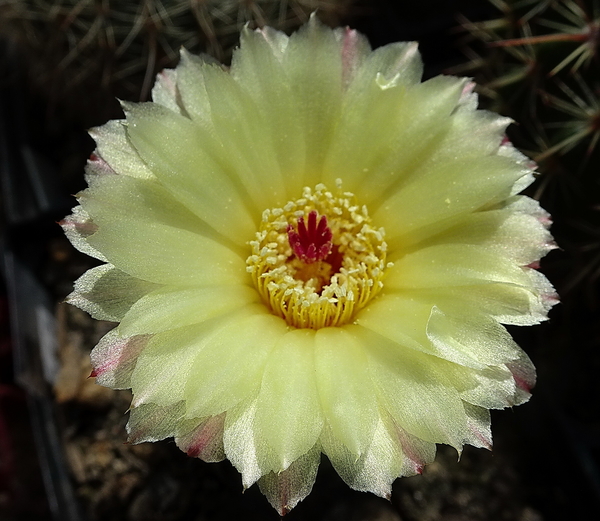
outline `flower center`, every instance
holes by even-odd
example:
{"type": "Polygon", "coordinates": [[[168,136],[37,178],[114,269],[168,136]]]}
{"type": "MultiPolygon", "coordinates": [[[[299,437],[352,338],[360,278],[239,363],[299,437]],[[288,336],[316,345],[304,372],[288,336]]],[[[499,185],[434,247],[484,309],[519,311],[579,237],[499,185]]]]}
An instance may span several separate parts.
{"type": "Polygon", "coordinates": [[[292,327],[316,329],[347,324],[352,321],[357,311],[364,307],[382,288],[385,268],[390,265],[385,262],[387,245],[384,240],[384,230],[372,226],[366,207],[357,205],[353,194],[341,191],[341,182],[338,182],[338,195],[331,194],[321,183],[313,190],[305,187],[301,198],[289,202],[282,208],[267,209],[263,213],[261,225],[255,240],[249,242],[253,253],[247,258],[247,271],[252,274],[256,288],[273,313],[281,317],[292,327]]]}

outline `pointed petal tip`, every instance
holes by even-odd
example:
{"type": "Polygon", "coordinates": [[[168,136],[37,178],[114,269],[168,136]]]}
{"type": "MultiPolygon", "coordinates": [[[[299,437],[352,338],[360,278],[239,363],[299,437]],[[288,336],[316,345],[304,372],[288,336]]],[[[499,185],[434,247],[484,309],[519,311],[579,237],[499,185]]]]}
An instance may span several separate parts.
{"type": "Polygon", "coordinates": [[[179,50],[180,57],[181,63],[185,63],[191,60],[192,56],[190,52],[182,45],[179,50]]]}
{"type": "MultiPolygon", "coordinates": [[[[131,111],[135,109],[135,107],[140,104],[138,103],[125,100],[117,99],[124,113],[126,114],[131,111]]],[[[123,121],[122,125],[128,125],[128,121],[123,121]]]]}
{"type": "Polygon", "coordinates": [[[514,374],[513,373],[513,378],[517,387],[518,387],[522,390],[528,393],[530,393],[533,387],[533,385],[529,382],[522,378],[514,374]]]}

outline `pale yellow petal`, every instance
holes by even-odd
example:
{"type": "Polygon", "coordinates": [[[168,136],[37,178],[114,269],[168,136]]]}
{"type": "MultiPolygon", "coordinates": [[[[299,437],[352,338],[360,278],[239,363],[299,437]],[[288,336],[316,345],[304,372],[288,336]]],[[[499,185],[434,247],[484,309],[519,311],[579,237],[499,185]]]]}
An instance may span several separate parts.
{"type": "MultiPolygon", "coordinates": [[[[138,361],[131,377],[131,386],[134,396],[133,405],[137,406],[143,403],[155,403],[162,406],[167,406],[182,400],[186,400],[186,416],[192,418],[209,416],[210,412],[197,414],[190,412],[189,399],[203,399],[187,392],[187,387],[197,381],[201,376],[209,371],[209,367],[205,368],[203,373],[197,373],[198,369],[193,367],[206,346],[213,346],[224,339],[228,335],[240,335],[237,324],[244,324],[256,316],[262,316],[261,311],[253,306],[198,324],[164,332],[153,335],[138,357],[138,361]]],[[[218,371],[218,367],[213,363],[213,371],[218,371]]],[[[248,358],[252,359],[253,353],[249,353],[248,358]]],[[[227,390],[226,385],[220,388],[227,390]]],[[[209,400],[211,396],[203,397],[209,400]]]]}
{"type": "Polygon", "coordinates": [[[189,376],[184,384],[188,417],[199,417],[218,414],[255,395],[259,390],[264,369],[269,356],[275,346],[288,329],[285,322],[269,313],[263,306],[255,306],[247,316],[232,318],[211,336],[204,339],[197,347],[198,352],[190,368],[189,376]]]}
{"type": "Polygon", "coordinates": [[[65,301],[85,311],[98,320],[119,321],[124,317],[134,303],[148,293],[156,289],[156,285],[133,277],[117,269],[112,264],[105,264],[89,270],[75,282],[74,291],[66,297],[65,301]]]}
{"type": "Polygon", "coordinates": [[[217,462],[225,459],[223,440],[225,413],[204,419],[195,418],[188,420],[181,420],[178,426],[175,441],[178,447],[190,457],[197,457],[207,462],[217,462]]]}
{"type": "Polygon", "coordinates": [[[79,251],[104,262],[109,262],[103,254],[88,243],[87,238],[97,231],[97,225],[93,222],[88,213],[84,210],[82,206],[78,205],[72,209],[72,214],[66,217],[59,223],[70,242],[79,251]]]}
{"type": "Polygon", "coordinates": [[[124,337],[119,334],[118,328],[115,328],[102,337],[97,345],[92,349],[90,357],[93,370],[91,376],[95,376],[97,384],[116,389],[127,389],[131,387],[131,376],[137,364],[137,359],[148,343],[151,335],[142,335],[130,337],[124,337]]]}
{"type": "Polygon", "coordinates": [[[260,469],[258,458],[258,448],[262,442],[255,436],[254,425],[254,419],[256,412],[256,399],[254,398],[237,406],[227,412],[223,436],[225,453],[233,465],[242,474],[242,482],[244,489],[248,488],[269,470],[260,469]]]}
{"type": "Polygon", "coordinates": [[[393,267],[389,268],[385,283],[385,288],[397,290],[401,289],[438,288],[449,286],[461,286],[476,284],[504,283],[530,287],[530,282],[524,271],[512,261],[476,245],[454,244],[442,244],[418,250],[394,261],[393,267]]]}
{"type": "Polygon", "coordinates": [[[241,251],[241,247],[219,234],[212,228],[184,206],[174,197],[156,180],[142,180],[120,175],[102,175],[88,180],[89,188],[79,193],[78,198],[83,208],[96,224],[121,220],[126,221],[136,220],[163,224],[200,234],[220,242],[229,247],[241,251]]]}
{"type": "Polygon", "coordinates": [[[265,115],[256,103],[230,73],[218,66],[206,64],[199,65],[188,60],[182,63],[181,70],[180,88],[184,101],[188,99],[187,105],[192,109],[191,116],[204,130],[201,145],[204,150],[219,162],[220,167],[243,191],[252,202],[253,208],[259,215],[264,209],[283,204],[286,200],[286,187],[285,178],[289,172],[282,172],[276,158],[273,139],[265,115]]]}
{"type": "Polygon", "coordinates": [[[118,268],[137,278],[160,284],[184,285],[231,284],[247,284],[248,278],[245,269],[245,259],[235,252],[219,243],[204,236],[181,229],[157,223],[130,219],[104,223],[87,241],[93,247],[103,252],[108,260],[118,268]]]}
{"type": "Polygon", "coordinates": [[[149,179],[154,177],[151,171],[138,155],[136,151],[128,140],[124,126],[125,120],[112,120],[99,127],[92,128],[89,132],[90,136],[95,140],[97,148],[96,152],[114,171],[120,174],[143,179],[149,179]]]}
{"type": "Polygon", "coordinates": [[[451,351],[457,351],[483,365],[498,365],[517,359],[520,355],[521,350],[504,327],[493,318],[474,310],[467,314],[464,310],[458,310],[454,307],[440,308],[436,306],[432,310],[426,329],[428,339],[440,352],[451,351]]]}
{"type": "Polygon", "coordinates": [[[256,211],[249,211],[247,198],[221,164],[207,153],[203,143],[204,137],[201,129],[190,120],[163,107],[153,104],[130,104],[126,106],[127,126],[127,135],[137,152],[167,189],[184,205],[221,234],[239,244],[244,244],[255,231],[258,218],[256,211]]]}
{"type": "Polygon", "coordinates": [[[210,125],[211,109],[202,72],[203,66],[211,66],[198,56],[191,54],[182,48],[180,52],[180,60],[176,70],[177,74],[176,80],[176,85],[184,108],[187,115],[210,133],[211,130],[210,125]]]}
{"type": "Polygon", "coordinates": [[[490,210],[469,215],[459,224],[419,245],[425,247],[435,244],[475,244],[484,246],[486,250],[512,260],[518,265],[525,266],[538,260],[545,255],[555,247],[552,237],[542,222],[535,216],[509,210],[490,210]]]}
{"type": "Polygon", "coordinates": [[[461,286],[449,286],[416,290],[411,290],[410,293],[419,298],[435,299],[440,306],[457,309],[472,310],[490,315],[502,324],[521,325],[532,325],[537,324],[548,319],[548,310],[558,301],[554,300],[545,303],[546,297],[536,293],[536,288],[515,285],[510,283],[503,283],[487,282],[483,280],[479,282],[461,286]]]}
{"type": "Polygon", "coordinates": [[[391,486],[397,477],[408,476],[421,473],[425,464],[431,463],[434,458],[436,449],[435,444],[423,441],[409,434],[395,424],[386,411],[380,410],[380,415],[374,433],[373,440],[365,453],[358,458],[333,436],[330,430],[326,429],[321,437],[323,450],[342,479],[355,490],[371,492],[382,497],[389,499],[391,494],[391,486]]]}
{"type": "MultiPolygon", "coordinates": [[[[323,164],[334,135],[341,108],[342,72],[341,42],[331,30],[319,22],[316,16],[312,16],[309,22],[290,37],[285,51],[282,57],[282,67],[293,97],[301,110],[296,114],[300,125],[300,135],[305,140],[306,153],[301,164],[302,170],[302,186],[313,186],[322,180],[323,164]]],[[[289,139],[298,139],[293,134],[289,139]]]]}
{"type": "Polygon", "coordinates": [[[240,285],[210,286],[187,287],[183,288],[170,286],[165,288],[160,288],[140,298],[129,310],[122,319],[119,328],[120,332],[126,336],[145,333],[155,333],[199,323],[235,310],[253,303],[260,303],[260,298],[255,289],[248,286],[240,285]]]}
{"type": "Polygon", "coordinates": [[[371,442],[378,417],[375,389],[369,375],[365,370],[368,360],[362,342],[343,328],[324,328],[317,331],[315,340],[316,344],[315,356],[316,376],[322,409],[327,423],[334,437],[342,443],[356,456],[360,456],[367,448],[371,442]]]}
{"type": "Polygon", "coordinates": [[[536,370],[531,360],[525,352],[521,352],[521,355],[518,360],[507,363],[506,366],[512,374],[515,382],[516,390],[514,397],[514,403],[517,405],[527,402],[531,396],[531,391],[536,383],[536,370]]]}
{"type": "Polygon", "coordinates": [[[467,417],[467,433],[464,439],[464,443],[480,448],[492,449],[492,439],[490,413],[488,409],[476,406],[463,402],[465,413],[467,417]]]}
{"type": "Polygon", "coordinates": [[[440,232],[456,224],[458,220],[494,201],[498,202],[507,197],[514,182],[525,173],[516,167],[512,161],[496,156],[473,158],[457,158],[451,161],[444,161],[415,172],[412,181],[391,195],[373,214],[373,219],[386,229],[386,238],[391,250],[401,247],[404,243],[411,244],[440,232]]]}
{"type": "Polygon", "coordinates": [[[282,59],[288,44],[288,37],[269,28],[257,31],[246,28],[242,31],[240,48],[235,51],[232,59],[231,74],[257,106],[261,106],[261,132],[266,133],[263,137],[265,144],[258,144],[263,147],[268,143],[272,143],[272,154],[285,181],[285,199],[278,202],[278,207],[291,199],[297,198],[303,188],[307,146],[300,117],[303,107],[292,93],[292,87],[283,68],[282,59]]]}
{"type": "Polygon", "coordinates": [[[414,101],[407,93],[407,87],[419,81],[422,70],[422,65],[415,42],[391,44],[381,47],[363,59],[361,64],[343,96],[340,119],[323,168],[323,182],[328,186],[335,186],[336,179],[342,179],[344,189],[361,193],[361,198],[368,197],[358,183],[372,174],[371,170],[384,161],[397,150],[398,134],[407,123],[408,118],[404,114],[404,109],[410,110],[409,104],[414,101]],[[397,108],[390,112],[392,106],[397,108]]]}
{"type": "Polygon", "coordinates": [[[469,315],[461,313],[448,316],[432,300],[405,295],[382,295],[358,314],[354,322],[405,347],[473,368],[482,369],[487,365],[503,363],[517,358],[519,349],[503,327],[493,320],[482,315],[469,315]]]}
{"type": "Polygon", "coordinates": [[[286,469],[296,460],[314,446],[320,434],[324,422],[315,379],[315,331],[295,329],[289,332],[282,337],[274,350],[270,355],[264,372],[258,397],[255,424],[256,436],[269,447],[269,454],[259,460],[264,461],[263,467],[270,468],[277,473],[286,469]]]}
{"type": "Polygon", "coordinates": [[[157,76],[156,81],[152,90],[152,98],[153,102],[163,106],[174,112],[181,114],[182,112],[182,108],[178,99],[179,95],[177,88],[177,71],[173,69],[163,69],[157,76]]]}
{"type": "Polygon", "coordinates": [[[398,85],[412,86],[418,84],[421,80],[423,69],[423,64],[418,49],[418,42],[395,42],[377,48],[366,56],[352,83],[348,88],[349,92],[356,90],[357,94],[364,89],[366,83],[374,78],[383,90],[398,85]]]}
{"type": "Polygon", "coordinates": [[[362,339],[368,354],[368,366],[381,400],[396,423],[411,434],[429,442],[449,444],[457,448],[461,447],[466,432],[467,418],[458,392],[452,385],[450,380],[438,367],[436,358],[401,346],[356,325],[352,334],[362,339]]]}
{"type": "Polygon", "coordinates": [[[326,167],[332,172],[324,174],[342,179],[344,188],[359,194],[361,203],[367,205],[373,215],[373,209],[419,172],[420,167],[427,161],[450,127],[450,115],[456,106],[466,80],[450,77],[438,77],[409,88],[398,81],[381,85],[376,79],[360,104],[355,103],[342,112],[343,125],[336,127],[339,134],[332,142],[330,159],[326,167]],[[371,107],[380,118],[372,118],[370,112],[363,112],[362,107],[371,107]],[[354,143],[355,149],[344,155],[347,141],[354,143]],[[395,110],[388,110],[391,105],[395,110]],[[359,152],[366,156],[361,158],[359,152]]]}
{"type": "Polygon", "coordinates": [[[517,405],[517,388],[512,374],[505,365],[500,366],[491,366],[482,370],[473,370],[458,366],[447,366],[446,370],[451,374],[453,384],[460,393],[461,398],[467,403],[488,409],[501,409],[517,405]]]}

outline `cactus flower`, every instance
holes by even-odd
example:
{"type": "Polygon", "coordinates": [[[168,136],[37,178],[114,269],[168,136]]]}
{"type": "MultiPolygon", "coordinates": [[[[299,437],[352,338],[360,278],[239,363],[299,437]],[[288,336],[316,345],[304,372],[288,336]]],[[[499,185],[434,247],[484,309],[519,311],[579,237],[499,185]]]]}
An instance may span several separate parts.
{"type": "Polygon", "coordinates": [[[80,277],[67,300],[99,319],[119,322],[92,351],[93,374],[101,385],[134,392],[127,432],[132,443],[173,438],[182,451],[209,462],[228,458],[241,473],[244,488],[256,483],[279,513],[287,512],[311,492],[322,452],[350,487],[388,497],[396,477],[417,474],[434,458],[436,445],[491,447],[490,411],[527,402],[535,379],[535,369],[502,324],[529,325],[542,322],[557,299],[550,283],[535,268],[539,259],[553,248],[548,215],[530,198],[518,194],[532,181],[535,166],[504,138],[509,119],[479,109],[471,81],[445,75],[421,82],[422,66],[416,43],[396,43],[372,50],[364,36],[350,29],[329,30],[314,18],[290,37],[272,29],[244,30],[229,70],[183,51],[179,65],[158,75],[151,103],[124,103],[125,118],[90,131],[98,146],[87,165],[88,188],[78,195],[80,205],[61,223],[74,246],[104,263],[80,277]]]}

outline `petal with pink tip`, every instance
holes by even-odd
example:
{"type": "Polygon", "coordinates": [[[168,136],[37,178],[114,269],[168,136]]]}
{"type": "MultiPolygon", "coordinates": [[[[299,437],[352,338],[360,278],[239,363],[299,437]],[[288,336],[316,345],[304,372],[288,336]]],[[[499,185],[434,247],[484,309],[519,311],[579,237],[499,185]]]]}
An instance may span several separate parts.
{"type": "Polygon", "coordinates": [[[138,358],[150,339],[150,335],[142,335],[130,337],[120,337],[117,327],[105,335],[91,353],[91,360],[93,371],[91,376],[96,378],[96,382],[101,385],[115,389],[126,389],[131,387],[131,376],[136,365],[138,358]]]}
{"type": "Polygon", "coordinates": [[[266,474],[259,479],[258,484],[262,493],[266,496],[269,502],[277,511],[282,516],[288,513],[311,492],[313,486],[315,481],[320,460],[320,449],[315,445],[311,450],[296,460],[284,471],[277,473],[272,471],[266,474]]]}
{"type": "Polygon", "coordinates": [[[131,408],[129,412],[129,420],[127,424],[128,442],[133,444],[137,444],[145,442],[155,442],[175,435],[185,410],[185,403],[181,401],[167,407],[151,403],[131,408]]]}
{"type": "MultiPolygon", "coordinates": [[[[223,445],[223,441],[224,423],[226,414],[222,414],[200,421],[193,429],[185,434],[178,435],[175,439],[176,445],[190,457],[197,457],[207,462],[217,462],[223,460],[225,456],[223,445]]],[[[194,419],[184,423],[198,422],[194,419]]]]}

